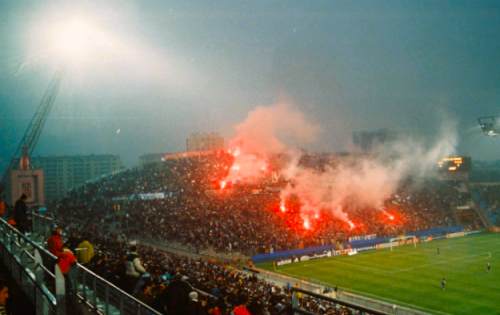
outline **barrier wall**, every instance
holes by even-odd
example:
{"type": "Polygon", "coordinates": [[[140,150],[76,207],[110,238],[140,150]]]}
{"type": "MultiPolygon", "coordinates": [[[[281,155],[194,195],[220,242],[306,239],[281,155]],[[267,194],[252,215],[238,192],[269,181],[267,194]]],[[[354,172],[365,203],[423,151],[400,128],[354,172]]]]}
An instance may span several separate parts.
{"type": "Polygon", "coordinates": [[[407,234],[410,235],[414,235],[418,237],[427,237],[431,236],[433,237],[440,236],[444,236],[445,234],[452,233],[460,232],[464,230],[463,226],[451,226],[449,227],[438,227],[425,230],[417,231],[409,233],[407,234]]]}
{"type": "MultiPolygon", "coordinates": [[[[323,246],[311,247],[303,249],[298,249],[283,251],[279,251],[267,254],[259,254],[252,257],[252,261],[255,263],[259,263],[269,261],[275,261],[289,258],[321,253],[325,251],[334,250],[334,245],[325,245],[323,246]]],[[[461,226],[452,226],[448,227],[437,227],[429,229],[407,233],[406,235],[413,235],[420,238],[445,236],[447,234],[460,232],[465,229],[461,226]]],[[[374,239],[364,240],[357,240],[349,242],[348,245],[353,249],[359,250],[372,249],[379,244],[388,243],[391,237],[379,237],[374,239]]]]}
{"type": "Polygon", "coordinates": [[[268,254],[259,254],[252,257],[252,262],[257,263],[268,261],[271,261],[289,258],[295,256],[300,256],[313,254],[320,253],[334,249],[334,245],[325,245],[321,246],[311,247],[303,249],[297,249],[284,251],[280,251],[268,254]]]}

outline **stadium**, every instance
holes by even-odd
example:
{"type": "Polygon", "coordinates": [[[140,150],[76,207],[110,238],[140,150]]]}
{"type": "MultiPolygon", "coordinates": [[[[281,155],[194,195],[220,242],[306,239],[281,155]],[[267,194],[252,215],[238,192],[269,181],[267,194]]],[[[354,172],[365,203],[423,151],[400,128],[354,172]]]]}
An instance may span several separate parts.
{"type": "MultiPolygon", "coordinates": [[[[500,248],[500,165],[482,159],[482,154],[497,144],[500,120],[494,115],[463,119],[460,123],[436,113],[436,126],[427,125],[428,113],[421,115],[419,132],[374,120],[360,110],[351,115],[363,116],[355,128],[348,123],[350,114],[325,123],[321,116],[330,111],[341,112],[328,104],[316,110],[284,97],[264,105],[240,106],[238,116],[223,106],[216,116],[227,110],[230,123],[218,125],[222,132],[191,132],[183,143],[187,127],[179,127],[176,116],[126,103],[137,95],[148,100],[150,86],[177,95],[170,100],[164,95],[151,97],[169,103],[185,90],[183,79],[192,93],[205,94],[203,77],[185,65],[200,62],[193,58],[185,64],[170,53],[163,55],[142,42],[148,31],[132,41],[127,32],[117,32],[116,12],[109,17],[115,27],[100,28],[103,19],[75,19],[49,26],[46,34],[29,39],[47,46],[50,62],[63,63],[50,76],[41,98],[22,136],[0,129],[8,143],[0,161],[5,167],[0,186],[0,314],[275,315],[482,314],[500,314],[500,248]],[[55,103],[75,99],[77,82],[91,91],[87,99],[95,101],[95,116],[86,117],[73,107],[57,108],[55,103]],[[85,66],[93,69],[90,82],[75,80],[85,66]],[[122,165],[118,153],[139,158],[139,163],[122,165]],[[182,68],[186,75],[167,79],[163,74],[182,68]],[[121,79],[134,80],[129,89],[112,85],[121,79]],[[115,98],[121,107],[108,109],[102,104],[115,98]],[[327,143],[337,136],[347,144],[342,147],[327,143]],[[338,135],[331,132],[334,124],[342,125],[338,135]],[[35,156],[41,146],[48,156],[35,156]],[[63,127],[68,112],[75,116],[63,127]],[[161,148],[162,153],[150,153],[154,148],[161,148]],[[136,61],[141,67],[127,68],[136,61]],[[112,126],[98,125],[101,119],[112,126]]],[[[195,110],[179,106],[169,114],[185,111],[190,119],[210,120],[209,110],[195,110]]],[[[217,11],[211,21],[233,16],[232,11],[217,11]]],[[[178,15],[192,23],[200,17],[191,11],[178,15]]],[[[381,116],[391,116],[393,109],[380,108],[381,116]]],[[[304,84],[320,96],[325,91],[304,84]]],[[[197,95],[190,102],[209,102],[197,95]]],[[[224,92],[234,86],[226,82],[224,92]]],[[[308,12],[316,19],[317,11],[308,12]]],[[[324,73],[313,66],[317,75],[324,73]]]]}

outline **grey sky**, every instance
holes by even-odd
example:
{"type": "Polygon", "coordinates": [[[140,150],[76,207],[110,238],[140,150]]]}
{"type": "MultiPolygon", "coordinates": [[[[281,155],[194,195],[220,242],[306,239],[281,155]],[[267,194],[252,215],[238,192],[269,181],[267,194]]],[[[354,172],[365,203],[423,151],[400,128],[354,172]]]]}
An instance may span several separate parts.
{"type": "Polygon", "coordinates": [[[500,113],[500,4],[496,1],[150,1],[111,1],[101,4],[92,4],[88,1],[6,1],[0,2],[0,164],[9,160],[54,71],[53,64],[28,59],[29,32],[36,20],[47,11],[85,12],[95,16],[102,28],[127,38],[134,48],[126,58],[101,61],[95,69],[83,67],[65,77],[60,95],[37,148],[36,155],[69,154],[118,153],[129,166],[141,153],[183,150],[186,135],[194,131],[218,131],[227,137],[232,134],[232,126],[245,117],[247,112],[257,105],[270,104],[283,96],[290,99],[322,127],[321,140],[313,149],[342,151],[348,147],[352,130],[387,128],[425,136],[431,138],[440,125],[443,113],[458,120],[461,129],[459,153],[472,155],[475,159],[500,159],[500,140],[483,137],[476,126],[476,117],[500,113]]]}

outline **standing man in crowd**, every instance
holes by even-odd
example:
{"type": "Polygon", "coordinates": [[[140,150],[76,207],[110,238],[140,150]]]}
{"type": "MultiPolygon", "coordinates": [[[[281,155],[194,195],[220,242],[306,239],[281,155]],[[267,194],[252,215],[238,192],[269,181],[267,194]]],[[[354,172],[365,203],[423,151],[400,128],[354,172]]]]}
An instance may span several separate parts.
{"type": "Polygon", "coordinates": [[[23,193],[20,198],[16,201],[14,209],[14,219],[16,223],[16,226],[19,231],[24,234],[27,231],[28,227],[28,208],[26,204],[26,202],[27,196],[23,193]]]}
{"type": "Polygon", "coordinates": [[[60,227],[56,227],[53,231],[52,235],[51,235],[47,241],[47,245],[49,252],[58,257],[63,253],[63,249],[64,243],[62,237],[62,228],[60,227]]]}
{"type": "Polygon", "coordinates": [[[136,245],[130,247],[130,251],[127,256],[126,267],[125,273],[127,278],[127,286],[129,289],[129,293],[131,293],[135,287],[141,275],[145,273],[146,271],[140,260],[136,245]]]}

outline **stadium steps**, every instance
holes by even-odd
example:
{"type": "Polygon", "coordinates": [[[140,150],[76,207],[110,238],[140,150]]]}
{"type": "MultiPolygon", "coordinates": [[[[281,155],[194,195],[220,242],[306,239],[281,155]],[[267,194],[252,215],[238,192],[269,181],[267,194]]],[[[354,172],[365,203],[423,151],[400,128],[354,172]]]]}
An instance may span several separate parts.
{"type": "Polygon", "coordinates": [[[481,197],[479,193],[473,190],[472,194],[473,208],[479,217],[483,225],[487,228],[493,227],[494,226],[493,222],[490,221],[490,219],[487,214],[487,205],[482,199],[481,201],[481,197]]]}
{"type": "Polygon", "coordinates": [[[476,213],[480,219],[484,227],[488,228],[493,226],[492,221],[491,223],[488,217],[485,213],[485,210],[484,210],[476,204],[474,202],[474,206],[473,208],[476,213]]]}

